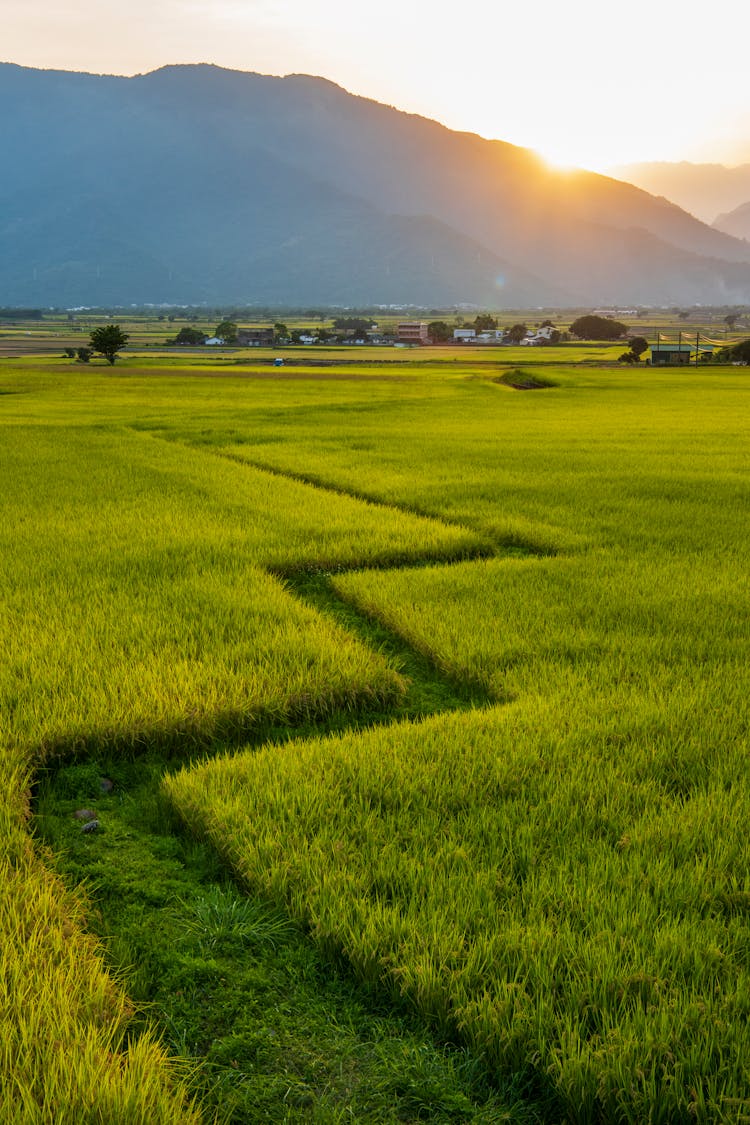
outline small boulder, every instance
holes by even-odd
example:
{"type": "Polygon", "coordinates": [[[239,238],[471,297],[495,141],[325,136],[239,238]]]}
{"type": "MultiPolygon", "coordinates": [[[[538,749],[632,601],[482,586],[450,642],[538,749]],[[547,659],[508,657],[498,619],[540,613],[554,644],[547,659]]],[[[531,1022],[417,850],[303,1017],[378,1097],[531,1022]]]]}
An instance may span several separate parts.
{"type": "Polygon", "coordinates": [[[97,818],[84,823],[81,827],[81,833],[92,833],[100,828],[100,822],[97,818]]]}
{"type": "Polygon", "coordinates": [[[75,810],[74,815],[75,819],[82,821],[90,821],[95,819],[97,815],[94,810],[86,808],[82,808],[75,810]]]}

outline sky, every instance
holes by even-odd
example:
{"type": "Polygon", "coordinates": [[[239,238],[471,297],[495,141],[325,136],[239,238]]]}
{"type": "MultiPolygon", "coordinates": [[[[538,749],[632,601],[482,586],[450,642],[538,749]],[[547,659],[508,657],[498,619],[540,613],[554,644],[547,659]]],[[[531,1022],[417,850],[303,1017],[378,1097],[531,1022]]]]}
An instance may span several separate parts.
{"type": "Polygon", "coordinates": [[[621,5],[603,5],[600,0],[528,0],[525,4],[486,0],[384,0],[366,6],[354,0],[73,0],[0,0],[0,60],[27,66],[131,75],[174,63],[201,62],[269,74],[307,73],[325,76],[353,92],[438,120],[451,127],[533,148],[553,164],[605,170],[615,165],[648,160],[750,161],[750,86],[745,75],[750,8],[743,0],[716,0],[700,6],[675,0],[637,0],[621,5]]]}

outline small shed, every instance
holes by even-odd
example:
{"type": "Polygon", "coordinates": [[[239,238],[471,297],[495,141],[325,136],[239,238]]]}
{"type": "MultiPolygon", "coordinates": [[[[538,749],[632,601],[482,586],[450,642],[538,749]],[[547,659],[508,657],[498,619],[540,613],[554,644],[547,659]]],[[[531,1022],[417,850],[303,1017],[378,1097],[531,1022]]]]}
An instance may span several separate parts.
{"type": "Polygon", "coordinates": [[[689,344],[661,343],[650,347],[651,366],[664,365],[688,365],[692,359],[693,346],[689,344]]]}

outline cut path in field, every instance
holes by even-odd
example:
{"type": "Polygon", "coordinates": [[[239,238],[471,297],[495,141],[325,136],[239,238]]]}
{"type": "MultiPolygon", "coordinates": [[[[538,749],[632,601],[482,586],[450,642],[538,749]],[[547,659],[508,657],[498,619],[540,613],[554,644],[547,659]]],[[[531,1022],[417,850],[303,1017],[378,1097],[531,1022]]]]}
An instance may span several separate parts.
{"type": "MultiPolygon", "coordinates": [[[[482,558],[500,554],[505,557],[516,554],[520,557],[553,556],[565,547],[555,545],[551,536],[546,539],[537,530],[526,535],[517,522],[512,533],[498,533],[489,528],[470,529],[465,521],[430,507],[406,501],[400,502],[393,498],[385,499],[376,492],[338,483],[315,474],[276,466],[238,448],[198,446],[213,455],[247,468],[315,489],[323,497],[330,496],[347,498],[387,512],[393,512],[428,520],[477,536],[474,546],[465,549],[465,557],[482,558]]],[[[386,558],[378,565],[390,570],[409,563],[407,559],[390,560],[386,558]]],[[[444,557],[439,560],[428,558],[419,561],[429,565],[435,562],[448,563],[455,560],[444,557]]],[[[355,564],[351,566],[343,565],[335,569],[360,569],[366,564],[355,564]]],[[[290,567],[271,568],[275,573],[288,574],[290,567]]],[[[189,449],[196,447],[192,444],[179,442],[189,449]]],[[[171,443],[176,439],[166,439],[171,443]]]]}
{"type": "Polygon", "coordinates": [[[374,722],[404,694],[404,679],[380,654],[289,591],[270,569],[293,571],[472,556],[487,542],[465,529],[319,490],[105,422],[77,426],[31,422],[36,405],[32,391],[0,447],[4,487],[2,495],[0,733],[5,751],[0,764],[3,784],[0,918],[3,956],[10,957],[7,994],[2,992],[4,1055],[0,1117],[30,1124],[39,1105],[57,1106],[48,1116],[67,1123],[88,1110],[117,1123],[192,1121],[192,1110],[169,1093],[173,1077],[153,1036],[129,1040],[130,1004],[105,971],[97,945],[85,931],[83,905],[66,891],[25,836],[25,795],[33,774],[70,755],[89,762],[107,752],[129,758],[154,745],[187,755],[269,727],[327,715],[347,728],[354,720],[374,722]],[[89,1060],[81,1075],[69,1059],[89,1060]],[[24,995],[34,996],[34,1005],[17,1006],[24,995]],[[31,1056],[21,1048],[29,1040],[36,1045],[31,1056]],[[27,1109],[10,1113],[19,1099],[27,1109]]]}
{"type": "MultiPolygon", "coordinates": [[[[142,757],[89,747],[84,760],[41,772],[35,802],[35,832],[57,857],[55,867],[65,878],[90,885],[100,921],[94,926],[109,950],[109,964],[136,1003],[147,1007],[170,1051],[200,1062],[197,1090],[205,1107],[215,1107],[238,1125],[270,1120],[338,1122],[342,1113],[364,1122],[422,1121],[437,1124],[539,1121],[533,1107],[524,1106],[512,1082],[498,1085],[476,1055],[459,1046],[439,1046],[416,1013],[355,982],[346,960],[318,949],[267,900],[238,894],[214,844],[193,840],[159,796],[160,781],[185,764],[185,752],[161,758],[146,750],[150,741],[146,735],[142,757]],[[73,813],[83,805],[95,812],[101,828],[85,836],[73,813]],[[101,793],[101,776],[114,782],[110,792],[101,793]]],[[[394,634],[370,621],[335,593],[326,574],[297,574],[286,583],[293,592],[377,652],[408,681],[407,692],[386,711],[375,707],[358,715],[346,710],[304,725],[260,723],[251,740],[254,747],[280,748],[294,738],[369,729],[412,717],[482,708],[492,703],[483,688],[448,677],[394,634]]],[[[231,745],[221,741],[211,753],[227,753],[231,745]]]]}
{"type": "MultiPolygon", "coordinates": [[[[182,839],[169,848],[176,822],[152,809],[160,774],[199,756],[249,744],[280,745],[293,737],[363,729],[439,712],[483,708],[491,702],[483,687],[444,675],[390,631],[370,621],[333,592],[328,573],[356,571],[357,566],[448,563],[491,553],[491,544],[466,528],[313,486],[133,431],[123,450],[103,457],[105,435],[78,436],[87,482],[39,436],[24,448],[25,465],[13,502],[25,506],[24,489],[34,489],[34,471],[53,472],[66,494],[63,504],[49,496],[36,504],[60,544],[51,570],[58,576],[47,605],[36,602],[14,637],[38,653],[47,645],[45,676],[56,675],[45,724],[44,763],[35,774],[38,837],[57,852],[56,871],[92,883],[94,906],[104,917],[93,928],[108,941],[112,966],[136,1001],[157,1005],[167,1045],[174,1052],[209,1057],[210,1078],[203,1072],[202,1096],[222,1107],[236,1100],[236,1121],[336,1119],[351,1104],[362,1121],[418,1120],[493,1121],[518,1097],[491,1091],[481,1065],[464,1051],[437,1047],[417,1017],[387,1016],[332,970],[330,961],[293,935],[284,947],[331,995],[317,1031],[358,1021],[358,1031],[328,1037],[325,1064],[304,1046],[291,1026],[305,1021],[299,1011],[290,1021],[283,1051],[274,1042],[281,983],[266,988],[267,1004],[241,1032],[229,994],[246,952],[241,934],[218,968],[205,949],[178,956],[161,933],[160,912],[168,910],[167,931],[189,930],[197,913],[241,901],[233,890],[215,891],[202,870],[189,871],[191,844],[182,839]],[[181,653],[184,659],[170,661],[184,676],[208,639],[206,622],[217,635],[242,633],[248,643],[208,680],[194,679],[191,714],[129,696],[127,668],[143,649],[150,661],[147,682],[159,700],[165,686],[158,653],[181,653]],[[89,650],[86,680],[76,681],[75,704],[55,723],[55,707],[71,695],[59,674],[66,668],[65,641],[72,625],[78,647],[84,645],[100,600],[96,587],[97,546],[109,516],[119,561],[107,563],[106,613],[89,650]],[[238,665],[255,658],[259,643],[267,650],[270,677],[251,708],[243,707],[240,681],[227,693],[238,665]],[[297,685],[275,698],[273,648],[288,643],[268,626],[280,627],[288,616],[294,627],[288,637],[290,666],[303,663],[297,685]],[[326,659],[325,637],[332,639],[333,662],[324,679],[338,674],[340,686],[314,693],[305,690],[305,678],[326,659]],[[84,833],[73,812],[93,805],[100,827],[84,833]],[[85,505],[86,488],[100,490],[108,499],[91,520],[85,505]],[[127,500],[134,493],[167,497],[167,512],[127,500]],[[283,552],[277,530],[298,512],[294,527],[283,552]],[[367,1021],[377,1025],[380,1044],[375,1052],[365,1043],[367,1021]],[[188,534],[179,521],[184,488],[191,517],[188,534]],[[291,1052],[302,1060],[294,1077],[283,1077],[291,1052]],[[111,794],[97,792],[100,775],[115,780],[111,794]],[[174,875],[175,848],[180,851],[184,883],[174,875]],[[231,555],[231,566],[217,554],[212,537],[231,555]],[[333,521],[334,531],[321,537],[320,524],[333,521]],[[77,542],[70,573],[63,560],[77,542]],[[245,540],[236,532],[241,519],[248,521],[245,540]],[[99,689],[109,684],[116,689],[111,699],[99,689]],[[262,632],[246,631],[257,616],[262,632]]],[[[19,547],[27,573],[42,579],[46,565],[20,523],[19,547]]],[[[273,943],[259,955],[258,974],[278,975],[282,958],[273,943]]],[[[27,603],[11,584],[5,590],[17,614],[27,603]]],[[[302,988],[298,1003],[303,1008],[311,998],[302,988]]],[[[534,1120],[518,1108],[513,1120],[534,1120]]],[[[27,753],[36,754],[29,729],[27,753]]]]}

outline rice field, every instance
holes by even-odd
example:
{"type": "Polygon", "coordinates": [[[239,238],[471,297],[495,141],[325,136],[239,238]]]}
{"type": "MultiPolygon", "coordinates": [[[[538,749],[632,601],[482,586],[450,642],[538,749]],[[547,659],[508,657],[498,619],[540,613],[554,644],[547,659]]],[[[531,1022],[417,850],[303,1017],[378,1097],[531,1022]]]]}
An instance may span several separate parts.
{"type": "Polygon", "coordinates": [[[85,393],[86,408],[76,415],[69,393],[45,401],[45,386],[13,376],[3,401],[0,635],[0,727],[3,791],[0,813],[3,883],[2,918],[5,1000],[3,1007],[3,1121],[98,1119],[116,1122],[191,1120],[193,1113],[171,1079],[162,1048],[148,1034],[127,1046],[130,1005],[105,972],[95,944],[85,936],[83,904],[64,891],[25,836],[28,792],[34,771],[68,757],[113,750],[131,754],[160,744],[185,754],[251,730],[262,721],[292,722],[343,710],[382,709],[403,694],[403,679],[384,659],[288,593],[276,571],[476,554],[482,539],[466,530],[341,496],[166,442],[117,421],[107,423],[104,402],[85,393]]]}
{"type": "Polygon", "coordinates": [[[199,1112],[153,1034],[129,1039],[130,1005],[86,931],[85,900],[60,884],[26,834],[27,795],[35,769],[99,750],[132,754],[163,743],[172,753],[224,752],[165,779],[164,791],[190,830],[210,840],[247,886],[303,922],[324,953],[347,960],[367,985],[414,1007],[446,1040],[458,1040],[523,1092],[528,1111],[544,1122],[738,1122],[750,1117],[748,1009],[747,698],[746,376],[729,370],[654,373],[557,367],[545,369],[552,386],[528,393],[503,386],[485,365],[396,365],[363,378],[360,369],[270,379],[261,367],[240,372],[126,360],[111,376],[50,363],[1,364],[0,679],[4,967],[4,1120],[198,1121],[199,1112]],[[407,685],[386,657],[295,592],[294,575],[305,574],[425,657],[454,683],[477,685],[495,702],[485,709],[388,724],[407,685]],[[363,709],[379,719],[375,729],[226,752],[266,720],[285,725],[363,709]]]}

